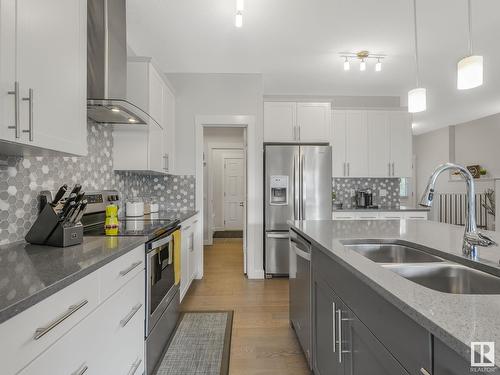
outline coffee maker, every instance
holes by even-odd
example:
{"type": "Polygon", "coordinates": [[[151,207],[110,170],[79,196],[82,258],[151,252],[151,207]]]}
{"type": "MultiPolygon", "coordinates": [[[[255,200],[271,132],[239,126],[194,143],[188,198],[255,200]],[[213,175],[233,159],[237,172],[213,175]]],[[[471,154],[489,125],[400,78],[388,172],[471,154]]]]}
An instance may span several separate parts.
{"type": "Polygon", "coordinates": [[[368,208],[373,206],[373,194],[369,191],[364,191],[358,190],[360,191],[356,191],[355,197],[356,205],[357,208],[368,208]]]}

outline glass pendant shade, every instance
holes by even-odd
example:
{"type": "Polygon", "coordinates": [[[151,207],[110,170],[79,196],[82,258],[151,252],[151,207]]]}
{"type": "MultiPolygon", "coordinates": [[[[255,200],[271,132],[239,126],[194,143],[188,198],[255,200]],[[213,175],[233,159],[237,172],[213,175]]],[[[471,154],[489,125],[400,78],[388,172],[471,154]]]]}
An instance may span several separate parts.
{"type": "Polygon", "coordinates": [[[411,113],[416,113],[421,112],[426,110],[426,89],[424,88],[415,88],[417,89],[410,90],[408,93],[408,111],[411,113]]]}
{"type": "Polygon", "coordinates": [[[235,25],[237,28],[241,28],[243,24],[243,16],[241,12],[237,12],[236,16],[235,17],[235,25]]]}
{"type": "Polygon", "coordinates": [[[464,58],[457,63],[457,88],[460,90],[464,90],[474,88],[483,85],[483,56],[473,55],[464,58]]]}

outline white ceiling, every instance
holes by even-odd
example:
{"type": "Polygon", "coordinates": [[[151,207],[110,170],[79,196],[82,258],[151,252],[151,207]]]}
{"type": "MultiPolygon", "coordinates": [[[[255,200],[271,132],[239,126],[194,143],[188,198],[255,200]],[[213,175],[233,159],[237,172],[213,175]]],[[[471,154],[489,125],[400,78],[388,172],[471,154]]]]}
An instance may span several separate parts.
{"type": "MultiPolygon", "coordinates": [[[[234,27],[235,0],[127,0],[128,12],[128,43],[138,55],[153,56],[166,72],[229,73],[263,73],[265,94],[304,95],[365,95],[402,96],[404,105],[407,91],[415,85],[411,8],[409,0],[245,0],[244,25],[240,30],[234,27]],[[344,72],[338,52],[357,51],[362,49],[386,55],[381,73],[373,73],[373,62],[364,73],[353,66],[350,72],[344,72]]],[[[462,122],[500,112],[500,74],[493,70],[500,65],[500,51],[498,47],[500,36],[500,0],[473,0],[474,53],[484,55],[485,83],[482,87],[465,91],[456,90],[455,76],[456,62],[467,53],[466,0],[417,0],[419,33],[421,85],[428,89],[428,111],[415,116],[415,133],[421,133],[436,128],[462,122]]]]}

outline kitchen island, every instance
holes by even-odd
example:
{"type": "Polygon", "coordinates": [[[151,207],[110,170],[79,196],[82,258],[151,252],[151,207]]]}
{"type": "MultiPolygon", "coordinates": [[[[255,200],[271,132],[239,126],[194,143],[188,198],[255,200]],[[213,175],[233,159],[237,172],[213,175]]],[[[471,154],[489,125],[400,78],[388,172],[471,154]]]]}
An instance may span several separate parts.
{"type": "MultiPolygon", "coordinates": [[[[379,263],[374,262],[346,245],[366,240],[371,243],[392,242],[415,245],[428,254],[436,255],[446,262],[453,262],[487,272],[492,275],[500,276],[500,247],[480,248],[476,258],[470,259],[462,255],[463,228],[429,221],[407,220],[373,220],[343,221],[334,220],[330,221],[294,221],[290,228],[311,243],[312,346],[314,371],[319,374],[335,372],[335,367],[350,368],[357,375],[369,370],[371,374],[383,373],[388,374],[465,374],[471,371],[470,351],[471,342],[497,342],[494,358],[496,364],[500,363],[500,294],[463,294],[447,293],[429,288],[411,281],[379,263]]],[[[493,373],[499,373],[497,368],[479,367],[493,373]]],[[[499,243],[500,237],[495,233],[487,233],[499,243]]],[[[431,263],[420,263],[419,267],[430,267],[431,263]]]]}

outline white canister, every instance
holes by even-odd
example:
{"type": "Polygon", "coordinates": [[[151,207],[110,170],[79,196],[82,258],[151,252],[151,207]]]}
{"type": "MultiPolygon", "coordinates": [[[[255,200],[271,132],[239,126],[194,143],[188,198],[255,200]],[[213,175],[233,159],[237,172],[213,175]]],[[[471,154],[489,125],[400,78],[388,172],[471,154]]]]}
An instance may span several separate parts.
{"type": "Polygon", "coordinates": [[[128,201],[126,204],[126,216],[129,217],[136,217],[143,216],[144,214],[144,202],[142,201],[128,201]]]}

